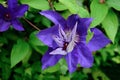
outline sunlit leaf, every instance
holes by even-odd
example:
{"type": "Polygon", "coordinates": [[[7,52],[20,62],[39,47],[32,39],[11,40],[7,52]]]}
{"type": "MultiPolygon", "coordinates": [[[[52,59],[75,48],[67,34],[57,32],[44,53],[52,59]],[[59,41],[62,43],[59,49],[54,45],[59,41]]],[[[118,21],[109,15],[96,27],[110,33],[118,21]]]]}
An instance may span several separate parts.
{"type": "Polygon", "coordinates": [[[94,27],[100,24],[106,16],[108,12],[108,8],[109,9],[107,5],[106,4],[102,4],[98,1],[100,0],[93,0],[90,6],[91,14],[92,19],[93,17],[93,23],[92,21],[91,27],[94,27]]]}
{"type": "Polygon", "coordinates": [[[120,0],[106,0],[106,2],[109,6],[114,8],[115,9],[120,11],[120,0]]]}
{"type": "Polygon", "coordinates": [[[66,6],[61,3],[54,3],[54,5],[55,9],[59,11],[66,10],[68,8],[66,6]]]}
{"type": "Polygon", "coordinates": [[[22,4],[27,4],[31,7],[36,8],[34,9],[44,10],[48,10],[49,8],[49,2],[48,4],[47,0],[20,0],[22,4]]]}
{"type": "Polygon", "coordinates": [[[115,38],[118,28],[118,19],[116,14],[115,14],[111,9],[105,18],[102,23],[103,27],[105,30],[108,36],[112,41],[113,43],[115,39],[115,38]]]}
{"type": "Polygon", "coordinates": [[[113,57],[112,59],[115,63],[120,64],[120,56],[115,56],[117,57],[113,57]]]}
{"type": "Polygon", "coordinates": [[[58,0],[63,4],[69,9],[72,14],[77,14],[81,17],[89,17],[89,14],[87,10],[82,7],[78,5],[76,0],[58,0]]]}

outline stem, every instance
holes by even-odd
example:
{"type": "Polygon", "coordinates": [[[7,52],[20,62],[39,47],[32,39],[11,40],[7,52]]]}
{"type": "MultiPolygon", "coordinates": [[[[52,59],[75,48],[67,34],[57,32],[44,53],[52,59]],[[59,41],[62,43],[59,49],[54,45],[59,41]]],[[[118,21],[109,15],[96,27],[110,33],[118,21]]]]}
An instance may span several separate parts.
{"type": "Polygon", "coordinates": [[[49,5],[54,12],[55,10],[51,0],[48,0],[49,5]]]}
{"type": "Polygon", "coordinates": [[[23,17],[24,20],[28,23],[34,28],[39,31],[41,30],[29,21],[23,17]]]}

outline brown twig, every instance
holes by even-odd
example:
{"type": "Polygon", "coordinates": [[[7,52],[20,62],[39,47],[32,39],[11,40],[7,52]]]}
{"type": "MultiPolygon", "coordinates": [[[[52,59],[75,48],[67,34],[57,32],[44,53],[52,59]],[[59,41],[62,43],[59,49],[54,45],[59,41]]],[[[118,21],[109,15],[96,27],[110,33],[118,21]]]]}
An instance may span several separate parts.
{"type": "Polygon", "coordinates": [[[34,28],[39,31],[41,30],[29,21],[23,17],[24,20],[28,23],[34,28]]]}
{"type": "Polygon", "coordinates": [[[49,5],[53,11],[55,11],[52,1],[53,0],[48,0],[49,5]]]}

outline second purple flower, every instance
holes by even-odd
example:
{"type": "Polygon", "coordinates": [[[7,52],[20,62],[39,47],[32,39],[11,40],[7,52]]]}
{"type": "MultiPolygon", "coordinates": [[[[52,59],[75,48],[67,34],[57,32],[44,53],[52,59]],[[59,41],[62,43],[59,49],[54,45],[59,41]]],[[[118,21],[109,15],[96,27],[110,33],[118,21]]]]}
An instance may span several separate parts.
{"type": "Polygon", "coordinates": [[[24,29],[18,19],[19,18],[23,16],[24,14],[28,9],[28,5],[23,4],[25,5],[18,5],[18,4],[17,0],[7,0],[7,2],[8,6],[6,7],[4,7],[4,6],[0,4],[0,32],[2,32],[8,30],[8,29],[10,26],[11,24],[13,27],[13,28],[19,31],[23,31],[24,29]]]}

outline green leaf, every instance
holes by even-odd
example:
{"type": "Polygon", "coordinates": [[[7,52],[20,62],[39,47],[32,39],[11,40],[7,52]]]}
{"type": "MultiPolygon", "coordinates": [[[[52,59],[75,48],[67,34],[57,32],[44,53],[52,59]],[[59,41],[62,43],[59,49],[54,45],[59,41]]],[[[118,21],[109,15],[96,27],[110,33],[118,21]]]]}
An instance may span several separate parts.
{"type": "Polygon", "coordinates": [[[110,80],[109,77],[106,76],[102,71],[98,69],[94,69],[94,72],[93,70],[92,75],[94,80],[99,80],[98,76],[99,78],[100,76],[101,80],[110,80]]]}
{"type": "Polygon", "coordinates": [[[76,0],[58,0],[63,4],[69,9],[72,14],[77,14],[81,17],[89,17],[89,14],[87,10],[82,7],[78,5],[76,0]]]}
{"type": "Polygon", "coordinates": [[[31,49],[30,48],[29,44],[24,41],[19,39],[17,42],[18,43],[14,45],[12,49],[11,56],[11,69],[13,67],[18,63],[24,59],[29,53],[31,49]]]}
{"type": "Polygon", "coordinates": [[[31,7],[36,8],[34,9],[44,10],[48,10],[49,8],[49,2],[48,4],[47,0],[20,0],[22,4],[27,4],[31,7]]]}
{"type": "Polygon", "coordinates": [[[58,62],[60,65],[60,70],[62,74],[66,74],[68,69],[67,64],[64,58],[60,59],[60,61],[58,62]]]}
{"type": "Polygon", "coordinates": [[[61,14],[66,20],[71,14],[70,11],[67,10],[65,11],[61,14]]]}
{"type": "Polygon", "coordinates": [[[100,5],[99,0],[93,0],[90,6],[91,13],[91,17],[94,19],[91,25],[91,27],[94,27],[100,24],[103,20],[107,14],[108,12],[108,6],[105,4],[101,4],[100,5]]]}
{"type": "Polygon", "coordinates": [[[57,11],[62,11],[67,9],[67,7],[61,3],[54,3],[54,6],[57,11]]]}
{"type": "Polygon", "coordinates": [[[90,30],[89,28],[88,33],[86,39],[87,42],[89,42],[93,36],[93,34],[90,30]]]}
{"type": "Polygon", "coordinates": [[[107,0],[106,2],[109,6],[114,8],[115,9],[120,11],[120,0],[107,0]]]}
{"type": "Polygon", "coordinates": [[[108,55],[105,49],[101,49],[100,51],[101,57],[102,55],[102,60],[105,62],[107,59],[108,55]]]}
{"type": "Polygon", "coordinates": [[[29,38],[29,42],[33,45],[38,46],[44,46],[44,45],[37,37],[37,35],[38,31],[35,31],[31,33],[29,38]]]}
{"type": "Polygon", "coordinates": [[[110,10],[108,14],[105,18],[102,23],[103,27],[105,30],[108,36],[112,41],[113,43],[115,39],[115,38],[118,28],[118,19],[116,14],[111,10],[110,10]]]}
{"type": "Polygon", "coordinates": [[[120,64],[120,56],[115,56],[117,57],[113,57],[112,59],[115,63],[120,64]]]}
{"type": "Polygon", "coordinates": [[[60,80],[70,80],[70,77],[66,76],[60,76],[60,80]]]}
{"type": "Polygon", "coordinates": [[[49,28],[50,26],[51,28],[51,21],[48,19],[44,17],[42,19],[42,24],[49,28]]]}
{"type": "Polygon", "coordinates": [[[38,39],[36,35],[38,32],[39,31],[36,31],[32,33],[31,34],[29,38],[29,43],[31,44],[32,48],[33,48],[38,52],[43,55],[46,51],[46,50],[49,48],[45,45],[38,39]]]}
{"type": "Polygon", "coordinates": [[[44,70],[43,73],[52,73],[58,71],[60,68],[60,66],[57,62],[57,64],[44,70]]]}

